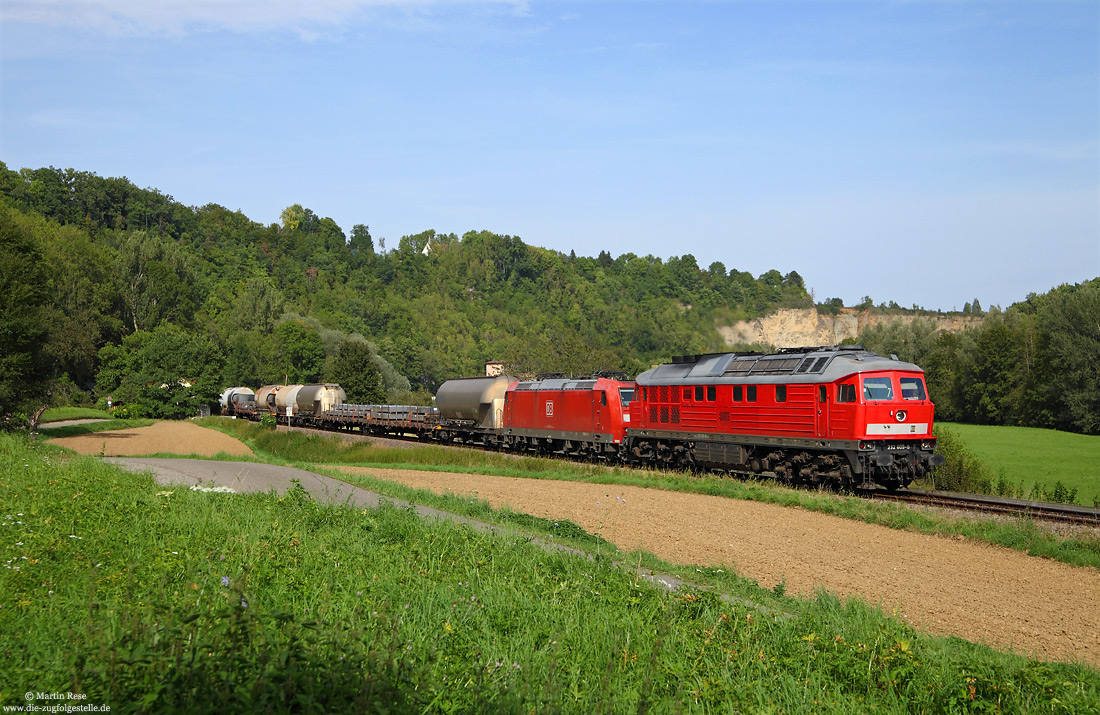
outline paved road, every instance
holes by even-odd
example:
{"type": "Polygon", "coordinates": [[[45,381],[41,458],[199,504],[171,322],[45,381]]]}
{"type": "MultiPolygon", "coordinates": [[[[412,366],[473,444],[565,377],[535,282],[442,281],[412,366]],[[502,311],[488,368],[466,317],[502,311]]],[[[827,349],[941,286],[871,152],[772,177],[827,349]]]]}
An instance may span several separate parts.
{"type": "Polygon", "coordinates": [[[46,423],[41,423],[37,426],[39,430],[64,427],[85,424],[108,421],[110,421],[104,418],[84,418],[86,419],[65,420],[46,423]]]}
{"type": "Polygon", "coordinates": [[[151,471],[157,483],[163,485],[204,486],[227,487],[236,492],[285,493],[296,481],[320,503],[333,504],[347,504],[360,508],[377,508],[383,500],[393,504],[399,508],[411,508],[422,517],[464,523],[476,529],[495,533],[497,529],[491,525],[461,516],[392,498],[322,475],[299,469],[259,463],[182,459],[119,457],[105,460],[135,472],[151,471]]]}

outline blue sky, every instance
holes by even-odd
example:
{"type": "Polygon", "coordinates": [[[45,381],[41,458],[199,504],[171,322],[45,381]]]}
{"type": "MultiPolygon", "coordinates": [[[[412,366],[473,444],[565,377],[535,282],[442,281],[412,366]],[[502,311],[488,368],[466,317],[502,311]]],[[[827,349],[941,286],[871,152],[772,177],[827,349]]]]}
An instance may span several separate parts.
{"type": "Polygon", "coordinates": [[[1055,286],[1100,276],[1100,4],[1094,0],[1052,1],[659,1],[262,0],[0,0],[0,159],[11,168],[54,166],[125,177],[193,206],[217,203],[269,224],[293,202],[334,219],[347,233],[359,222],[393,248],[401,236],[428,229],[458,233],[482,229],[521,237],[526,243],[578,254],[693,255],[704,269],[716,260],[737,270],[799,272],[819,301],[836,296],[851,306],[863,298],[949,310],[972,300],[1004,306],[1055,286]]]}

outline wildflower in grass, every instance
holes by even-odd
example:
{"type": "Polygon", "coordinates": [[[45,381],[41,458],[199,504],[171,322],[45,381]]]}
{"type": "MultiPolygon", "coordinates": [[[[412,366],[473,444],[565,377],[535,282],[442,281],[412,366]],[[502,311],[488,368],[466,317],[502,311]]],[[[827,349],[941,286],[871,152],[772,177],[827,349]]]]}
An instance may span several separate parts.
{"type": "Polygon", "coordinates": [[[229,585],[229,577],[227,576],[223,576],[221,580],[221,582],[224,587],[228,587],[229,585]]]}
{"type": "Polygon", "coordinates": [[[249,604],[248,603],[245,598],[242,597],[240,603],[242,608],[247,608],[249,604]]]}

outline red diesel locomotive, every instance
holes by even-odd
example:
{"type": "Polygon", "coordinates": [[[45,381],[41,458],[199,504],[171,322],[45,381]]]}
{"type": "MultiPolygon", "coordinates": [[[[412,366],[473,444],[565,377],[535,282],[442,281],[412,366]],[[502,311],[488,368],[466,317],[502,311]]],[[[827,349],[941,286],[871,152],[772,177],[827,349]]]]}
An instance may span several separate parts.
{"type": "Polygon", "coordinates": [[[932,435],[934,406],[927,394],[922,370],[915,365],[883,357],[856,346],[783,349],[776,354],[730,353],[683,357],[638,375],[627,436],[633,460],[675,467],[704,468],[775,476],[786,481],[816,485],[824,483],[857,488],[902,488],[943,462],[942,455],[933,454],[936,443],[932,435]]]}

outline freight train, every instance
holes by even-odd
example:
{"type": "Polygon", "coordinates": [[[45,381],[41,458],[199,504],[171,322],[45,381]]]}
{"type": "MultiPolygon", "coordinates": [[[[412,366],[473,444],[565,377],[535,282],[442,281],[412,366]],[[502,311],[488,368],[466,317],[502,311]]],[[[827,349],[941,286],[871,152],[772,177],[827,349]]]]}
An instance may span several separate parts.
{"type": "Polygon", "coordinates": [[[450,379],[438,389],[435,408],[386,405],[347,405],[339,385],[265,386],[250,397],[248,388],[231,388],[221,395],[223,413],[253,418],[272,413],[280,423],[363,433],[416,436],[445,443],[473,444],[495,449],[605,461],[609,463],[765,476],[789,483],[857,489],[897,489],[927,475],[944,461],[932,433],[934,412],[920,367],[848,345],[783,349],[775,353],[722,353],[679,357],[628,380],[620,375],[601,374],[583,378],[544,376],[531,381],[502,376],[450,379]]]}

